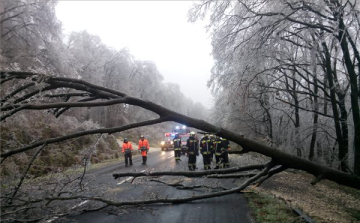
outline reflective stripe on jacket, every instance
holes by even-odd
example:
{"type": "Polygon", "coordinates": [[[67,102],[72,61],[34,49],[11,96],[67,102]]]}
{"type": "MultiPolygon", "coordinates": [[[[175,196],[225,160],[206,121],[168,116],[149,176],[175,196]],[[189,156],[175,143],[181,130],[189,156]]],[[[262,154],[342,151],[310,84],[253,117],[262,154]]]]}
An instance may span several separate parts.
{"type": "Polygon", "coordinates": [[[198,140],[192,137],[192,138],[187,139],[187,146],[189,154],[193,154],[198,155],[199,153],[198,144],[198,140]]]}
{"type": "Polygon", "coordinates": [[[181,148],[181,139],[179,138],[174,138],[173,140],[173,144],[175,149],[180,148],[181,148]]]}
{"type": "Polygon", "coordinates": [[[215,139],[213,142],[215,154],[216,155],[218,156],[221,155],[222,145],[222,140],[220,139],[215,139]]]}
{"type": "Polygon", "coordinates": [[[222,150],[221,148],[222,152],[228,152],[229,149],[230,151],[230,144],[229,140],[223,138],[222,141],[222,150]]]}
{"type": "Polygon", "coordinates": [[[207,154],[211,154],[211,152],[213,148],[212,141],[208,138],[203,138],[202,140],[201,138],[200,145],[201,149],[201,153],[206,155],[207,154]]]}

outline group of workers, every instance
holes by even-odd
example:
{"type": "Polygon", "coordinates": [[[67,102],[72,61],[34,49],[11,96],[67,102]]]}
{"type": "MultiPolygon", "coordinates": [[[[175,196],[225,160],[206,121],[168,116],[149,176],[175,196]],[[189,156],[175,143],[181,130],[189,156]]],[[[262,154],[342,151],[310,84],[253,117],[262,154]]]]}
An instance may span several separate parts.
{"type": "MultiPolygon", "coordinates": [[[[230,144],[228,140],[217,136],[206,134],[199,141],[195,136],[195,132],[190,132],[190,135],[188,139],[186,144],[187,148],[188,162],[188,166],[189,170],[193,170],[197,169],[196,164],[196,157],[199,156],[199,152],[203,155],[203,160],[204,170],[211,169],[211,163],[213,159],[215,155],[216,165],[214,169],[225,168],[230,167],[228,156],[228,152],[230,149],[230,144]]],[[[131,142],[125,137],[122,146],[122,152],[125,157],[125,165],[128,166],[128,164],[133,165],[132,159],[132,155],[133,149],[131,142]]],[[[138,149],[141,153],[142,157],[142,164],[145,165],[147,160],[147,154],[150,148],[148,140],[141,135],[138,145],[138,149]]],[[[181,155],[181,139],[179,134],[175,134],[173,141],[175,157],[175,161],[181,161],[180,157],[181,155]]]]}
{"type": "MultiPolygon", "coordinates": [[[[133,165],[132,160],[132,156],[133,148],[131,142],[129,142],[127,138],[124,138],[124,140],[122,146],[122,153],[124,154],[125,158],[125,165],[128,166],[128,164],[133,165]]],[[[147,139],[146,140],[142,134],[140,137],[140,139],[138,145],[138,149],[141,153],[142,157],[142,164],[145,165],[147,160],[147,154],[150,148],[149,143],[147,139]]]]}
{"type": "MultiPolygon", "coordinates": [[[[187,140],[186,147],[187,145],[188,162],[188,166],[189,170],[193,170],[197,169],[196,166],[196,156],[199,156],[199,150],[203,157],[203,161],[204,169],[205,170],[211,169],[211,163],[213,160],[215,154],[216,165],[214,169],[225,168],[230,167],[228,156],[228,152],[230,149],[230,144],[228,140],[220,137],[221,136],[216,136],[205,134],[204,137],[199,140],[195,137],[195,133],[190,131],[190,135],[187,140]]],[[[175,138],[173,140],[174,149],[175,153],[175,160],[178,161],[182,159],[180,159],[181,151],[181,139],[178,134],[175,134],[175,138]]]]}

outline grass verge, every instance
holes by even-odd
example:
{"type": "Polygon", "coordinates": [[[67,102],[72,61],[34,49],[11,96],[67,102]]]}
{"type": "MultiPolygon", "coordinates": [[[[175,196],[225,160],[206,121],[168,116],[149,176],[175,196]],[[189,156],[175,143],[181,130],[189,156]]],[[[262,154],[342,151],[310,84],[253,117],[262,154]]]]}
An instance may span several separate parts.
{"type": "Polygon", "coordinates": [[[297,215],[282,201],[277,199],[270,195],[262,193],[256,192],[244,193],[248,203],[251,211],[257,223],[275,223],[284,222],[303,223],[302,219],[297,215]]]}

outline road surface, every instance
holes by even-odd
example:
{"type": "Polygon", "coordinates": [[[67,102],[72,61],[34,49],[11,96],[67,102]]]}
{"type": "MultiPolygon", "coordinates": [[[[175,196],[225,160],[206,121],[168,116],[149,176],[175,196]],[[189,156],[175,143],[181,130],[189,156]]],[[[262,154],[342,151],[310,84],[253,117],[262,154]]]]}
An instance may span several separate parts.
{"type": "MultiPolygon", "coordinates": [[[[179,181],[186,186],[197,185],[201,184],[213,187],[219,186],[227,188],[234,187],[234,183],[238,184],[245,180],[223,179],[219,180],[215,179],[193,178],[166,176],[155,178],[139,177],[134,180],[132,177],[124,177],[115,181],[112,174],[122,172],[166,171],[188,171],[187,162],[188,158],[185,156],[181,156],[182,161],[178,163],[175,162],[173,151],[163,151],[159,148],[151,148],[148,156],[147,165],[141,165],[142,160],[140,155],[133,158],[133,166],[125,167],[124,161],[98,169],[90,171],[87,180],[87,184],[91,189],[90,193],[98,194],[101,193],[103,198],[119,201],[147,199],[152,199],[156,197],[166,196],[173,198],[188,196],[195,194],[201,194],[205,192],[220,190],[219,188],[215,189],[202,188],[190,190],[183,190],[157,182],[159,181],[173,183],[179,181]]],[[[194,223],[203,222],[210,223],[214,222],[219,223],[252,223],[246,201],[242,194],[238,193],[225,196],[179,204],[160,204],[140,206],[131,206],[116,208],[111,208],[105,211],[101,211],[79,214],[75,214],[58,220],[57,222],[64,222],[73,221],[83,223],[102,223],[123,222],[142,223],[146,222],[167,223],[181,223],[179,222],[194,223]]],[[[74,211],[81,208],[91,208],[93,204],[89,201],[80,201],[73,207],[74,211]]],[[[197,171],[203,171],[202,156],[197,157],[197,171]]]]}

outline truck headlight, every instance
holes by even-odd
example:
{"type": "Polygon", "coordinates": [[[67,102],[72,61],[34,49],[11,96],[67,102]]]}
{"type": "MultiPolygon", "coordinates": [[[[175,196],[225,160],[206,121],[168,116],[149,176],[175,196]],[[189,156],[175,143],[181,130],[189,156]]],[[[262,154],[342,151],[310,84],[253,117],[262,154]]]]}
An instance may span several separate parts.
{"type": "Polygon", "coordinates": [[[163,141],[162,140],[161,145],[164,145],[166,143],[163,141]]]}
{"type": "Polygon", "coordinates": [[[171,144],[173,144],[173,141],[171,141],[171,144]]]}

